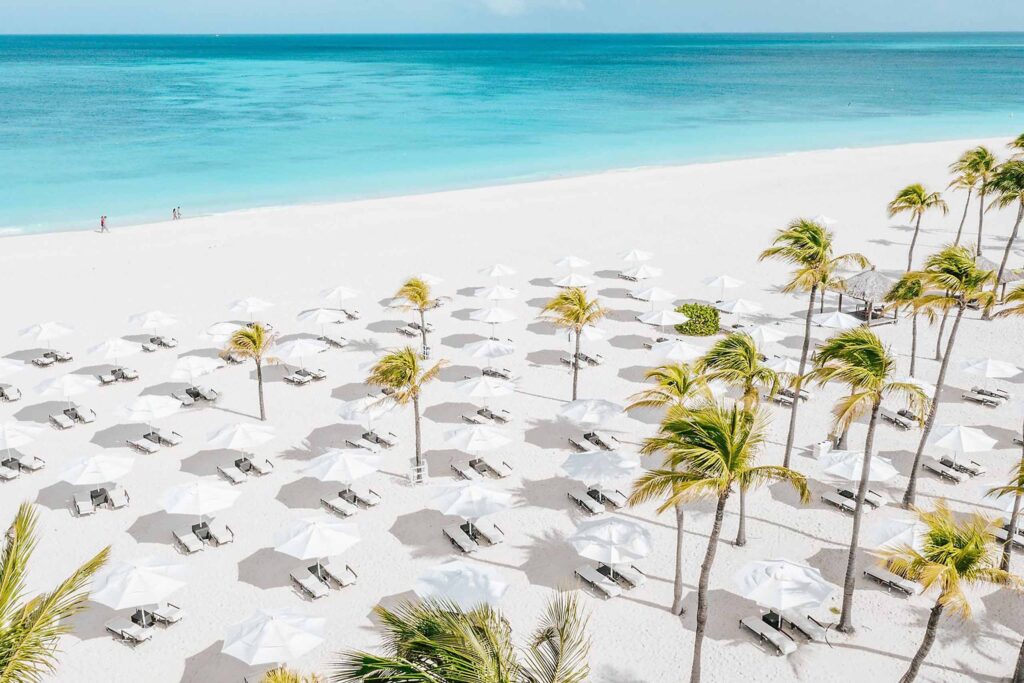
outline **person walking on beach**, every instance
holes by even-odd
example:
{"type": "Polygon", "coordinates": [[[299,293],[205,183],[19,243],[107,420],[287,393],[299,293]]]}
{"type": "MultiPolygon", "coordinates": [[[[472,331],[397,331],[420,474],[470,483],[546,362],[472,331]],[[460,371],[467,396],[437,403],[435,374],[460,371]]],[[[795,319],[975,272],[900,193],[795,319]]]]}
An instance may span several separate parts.
{"type": "Polygon", "coordinates": [[[178,206],[175,211],[176,211],[176,217],[177,219],[181,219],[181,210],[180,206],[178,206]]]}
{"type": "Polygon", "coordinates": [[[178,217],[176,208],[172,208],[172,220],[177,220],[178,217]]]}
{"type": "Polygon", "coordinates": [[[101,215],[100,222],[100,233],[107,233],[110,231],[107,227],[106,219],[107,219],[106,215],[101,215]]]}

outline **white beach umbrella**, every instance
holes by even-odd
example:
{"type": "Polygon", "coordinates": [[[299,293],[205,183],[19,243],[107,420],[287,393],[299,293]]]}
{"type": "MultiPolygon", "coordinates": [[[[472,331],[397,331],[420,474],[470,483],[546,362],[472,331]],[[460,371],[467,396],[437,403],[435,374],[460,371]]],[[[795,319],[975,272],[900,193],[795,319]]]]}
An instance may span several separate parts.
{"type": "Polygon", "coordinates": [[[981,429],[954,424],[943,424],[934,427],[927,441],[933,446],[953,451],[957,453],[971,453],[991,451],[998,441],[990,437],[981,429]]]}
{"type": "Polygon", "coordinates": [[[578,399],[567,403],[559,409],[557,416],[579,425],[598,425],[603,424],[623,415],[625,410],[621,405],[604,399],[578,399]]]}
{"type": "Polygon", "coordinates": [[[301,518],[288,524],[278,533],[276,550],[302,560],[317,559],[330,556],[341,554],[360,541],[358,528],[354,523],[338,520],[325,514],[320,514],[301,518]]]}
{"type": "Polygon", "coordinates": [[[156,421],[170,416],[178,412],[181,407],[181,401],[170,396],[152,395],[143,395],[137,397],[127,405],[118,410],[118,414],[122,419],[133,422],[143,422],[150,426],[156,421]]]}
{"type": "Polygon", "coordinates": [[[78,486],[92,485],[116,481],[130,472],[135,461],[131,456],[101,453],[88,456],[81,456],[68,463],[61,473],[61,479],[66,482],[78,486]]]}
{"type": "Polygon", "coordinates": [[[476,342],[472,342],[464,346],[463,350],[467,352],[472,358],[483,358],[489,360],[515,354],[515,349],[514,345],[510,343],[488,338],[476,342]]]}
{"type": "Polygon", "coordinates": [[[578,554],[585,558],[610,565],[627,564],[648,556],[652,548],[652,541],[650,533],[646,528],[634,522],[619,518],[611,517],[581,523],[574,534],[568,539],[578,554]]]}
{"type": "Polygon", "coordinates": [[[620,257],[623,261],[631,263],[638,263],[647,261],[653,258],[653,253],[646,251],[634,248],[620,255],[620,257]]]}
{"type": "Polygon", "coordinates": [[[138,353],[142,351],[142,345],[135,342],[130,341],[120,337],[114,337],[92,347],[88,350],[90,354],[94,355],[104,360],[111,360],[117,363],[120,358],[125,358],[138,353]]]}
{"type": "Polygon", "coordinates": [[[726,274],[720,274],[707,277],[701,281],[706,287],[720,289],[720,300],[724,299],[725,291],[727,289],[741,287],[744,283],[744,281],[726,274]]]}
{"type": "Polygon", "coordinates": [[[72,334],[74,330],[70,327],[61,323],[53,321],[48,321],[31,326],[20,331],[19,336],[34,341],[48,343],[52,341],[72,334]]]}
{"type": "Polygon", "coordinates": [[[657,286],[653,286],[637,290],[633,292],[632,296],[636,299],[652,303],[668,301],[672,301],[679,297],[675,293],[657,286]]]}
{"type": "Polygon", "coordinates": [[[42,397],[62,398],[70,403],[70,397],[86,393],[99,385],[98,379],[91,375],[68,374],[51,378],[39,383],[34,390],[42,397]]]}
{"type": "Polygon", "coordinates": [[[480,376],[460,381],[455,385],[455,389],[461,394],[474,398],[493,398],[511,395],[515,390],[515,384],[507,380],[486,376],[480,376]]]}
{"type": "Polygon", "coordinates": [[[648,264],[644,263],[624,271],[624,275],[634,278],[637,280],[642,280],[662,276],[662,269],[648,264]]]}
{"type": "Polygon", "coordinates": [[[331,448],[309,462],[302,472],[305,476],[313,477],[322,481],[335,481],[350,485],[356,480],[378,471],[381,461],[381,457],[367,452],[361,449],[345,449],[331,448]]]}
{"type": "Polygon", "coordinates": [[[425,600],[435,599],[454,603],[464,610],[469,610],[482,604],[495,604],[506,592],[508,584],[494,568],[479,564],[456,559],[431,567],[418,575],[413,589],[418,596],[425,600]]]}
{"type": "Polygon", "coordinates": [[[264,444],[276,437],[275,427],[264,423],[248,422],[236,422],[224,426],[208,434],[206,444],[213,448],[241,451],[246,451],[264,444]]]}
{"type": "Polygon", "coordinates": [[[687,316],[679,312],[669,309],[660,309],[662,310],[652,311],[640,315],[639,320],[640,322],[654,326],[661,327],[683,324],[689,320],[687,316]]]}
{"type": "Polygon", "coordinates": [[[311,323],[317,325],[323,330],[324,326],[331,324],[337,324],[343,322],[346,318],[345,313],[337,309],[315,308],[298,313],[296,317],[298,321],[311,323]]]}
{"type": "Polygon", "coordinates": [[[344,402],[339,408],[336,414],[347,422],[357,423],[369,428],[372,423],[395,408],[397,404],[389,400],[383,400],[376,396],[368,396],[344,402]]]}
{"type": "Polygon", "coordinates": [[[508,322],[516,319],[515,315],[506,309],[495,307],[487,307],[489,308],[480,309],[472,312],[469,317],[475,321],[491,324],[496,324],[508,322]]]}
{"type": "Polygon", "coordinates": [[[680,339],[670,339],[666,341],[655,343],[651,350],[657,358],[663,361],[669,361],[677,363],[689,363],[694,361],[706,354],[704,350],[680,339]]]}
{"type": "Polygon", "coordinates": [[[839,222],[835,219],[823,214],[819,214],[810,219],[814,222],[826,227],[834,226],[839,222]]]}
{"type": "Polygon", "coordinates": [[[28,366],[25,362],[4,358],[0,358],[0,380],[16,374],[28,368],[28,366]]]}
{"type": "Polygon", "coordinates": [[[460,426],[444,433],[444,444],[453,448],[469,453],[483,452],[496,449],[511,443],[511,440],[499,431],[489,425],[479,425],[470,424],[460,426]]]}
{"type": "Polygon", "coordinates": [[[585,325],[581,330],[580,335],[581,339],[592,341],[599,341],[607,338],[608,334],[605,330],[591,325],[585,325]]]}
{"type": "Polygon", "coordinates": [[[199,335],[202,339],[210,341],[215,344],[220,345],[224,344],[232,335],[239,330],[242,326],[237,323],[229,321],[222,321],[209,326],[199,335]]]}
{"type": "Polygon", "coordinates": [[[492,301],[514,300],[520,293],[517,289],[501,285],[493,285],[493,286],[482,288],[476,291],[475,295],[480,298],[492,301]]]}
{"type": "Polygon", "coordinates": [[[717,303],[716,308],[721,311],[728,313],[740,315],[760,312],[763,308],[759,303],[741,298],[725,301],[717,303]]]}
{"type": "Polygon", "coordinates": [[[489,277],[495,278],[499,278],[516,274],[517,271],[512,267],[498,263],[481,269],[479,272],[489,277]]]}
{"type": "Polygon", "coordinates": [[[43,430],[42,426],[34,423],[24,422],[9,421],[0,424],[0,449],[7,450],[14,448],[19,448],[33,442],[35,439],[43,430]]]}
{"type": "Polygon", "coordinates": [[[987,358],[967,360],[961,364],[961,370],[965,373],[979,376],[987,378],[997,379],[1014,377],[1022,372],[1020,368],[1008,362],[987,358]]]}
{"type": "Polygon", "coordinates": [[[296,365],[302,365],[305,358],[311,357],[328,350],[329,346],[324,342],[306,338],[299,338],[280,343],[275,345],[272,352],[274,357],[285,363],[296,365]]]}
{"type": "Polygon", "coordinates": [[[877,552],[890,552],[909,547],[919,551],[923,549],[927,527],[916,518],[893,518],[879,522],[865,530],[863,545],[877,552]]]}
{"type": "Polygon", "coordinates": [[[311,617],[296,611],[276,609],[258,609],[252,616],[228,629],[223,642],[222,652],[253,666],[264,664],[281,664],[305,655],[323,643],[327,619],[320,617],[311,617]]]}
{"type": "Polygon", "coordinates": [[[841,312],[836,311],[816,314],[812,316],[812,321],[815,325],[829,329],[844,330],[854,329],[863,325],[862,321],[855,317],[841,312]]]}
{"type": "Polygon", "coordinates": [[[169,562],[154,556],[150,556],[127,560],[123,559],[115,561],[98,572],[93,580],[89,597],[91,601],[119,610],[162,602],[185,585],[186,568],[181,564],[169,562]]]}
{"type": "Polygon", "coordinates": [[[751,327],[747,330],[747,334],[752,337],[759,347],[763,347],[769,344],[780,341],[786,337],[787,335],[774,325],[763,324],[751,327]]]}
{"type": "Polygon", "coordinates": [[[590,485],[618,481],[635,475],[641,466],[640,460],[637,456],[629,454],[623,454],[613,451],[598,450],[570,454],[561,468],[573,479],[590,485]]]}
{"type": "Polygon", "coordinates": [[[739,595],[767,608],[782,611],[793,609],[812,609],[821,606],[833,593],[836,587],[827,582],[818,569],[786,560],[749,561],[734,576],[739,595]]]}
{"type": "Polygon", "coordinates": [[[578,273],[570,272],[570,273],[554,281],[554,284],[559,287],[586,287],[593,284],[593,279],[578,273]]]}
{"type": "Polygon", "coordinates": [[[358,290],[342,285],[333,287],[323,290],[320,294],[321,299],[327,303],[335,305],[340,305],[349,300],[356,298],[361,295],[358,290]]]}
{"type": "Polygon", "coordinates": [[[174,514],[205,516],[229,508],[236,502],[241,493],[229,484],[213,478],[200,478],[182,484],[176,485],[164,491],[161,499],[163,508],[167,513],[174,514]]]}
{"type": "MultiPolygon", "coordinates": [[[[848,481],[857,481],[861,479],[865,453],[857,451],[832,450],[822,456],[825,475],[848,481]]],[[[890,460],[876,456],[870,459],[868,481],[884,482],[896,477],[899,473],[890,460]]]]}
{"type": "Polygon", "coordinates": [[[242,315],[252,315],[268,309],[274,305],[270,302],[256,297],[248,297],[231,302],[228,307],[231,312],[242,315]]]}
{"type": "Polygon", "coordinates": [[[554,266],[558,268],[572,269],[583,268],[589,266],[590,262],[574,255],[566,255],[554,261],[554,266]]]}
{"type": "Polygon", "coordinates": [[[473,481],[468,481],[440,488],[431,499],[429,504],[431,508],[439,511],[443,514],[463,517],[470,521],[508,509],[512,506],[513,499],[510,493],[493,489],[486,485],[473,481]]]}
{"type": "Polygon", "coordinates": [[[128,319],[129,324],[137,328],[145,330],[154,330],[166,328],[176,325],[178,321],[174,316],[159,310],[152,310],[132,315],[128,319]]]}
{"type": "Polygon", "coordinates": [[[778,374],[791,375],[798,375],[800,371],[800,365],[799,361],[789,357],[780,357],[771,358],[765,365],[769,369],[778,374]]]}
{"type": "Polygon", "coordinates": [[[202,376],[210,373],[224,366],[224,362],[218,358],[213,358],[201,356],[183,356],[178,358],[174,368],[169,377],[174,380],[187,381],[192,385],[197,377],[202,376]]]}

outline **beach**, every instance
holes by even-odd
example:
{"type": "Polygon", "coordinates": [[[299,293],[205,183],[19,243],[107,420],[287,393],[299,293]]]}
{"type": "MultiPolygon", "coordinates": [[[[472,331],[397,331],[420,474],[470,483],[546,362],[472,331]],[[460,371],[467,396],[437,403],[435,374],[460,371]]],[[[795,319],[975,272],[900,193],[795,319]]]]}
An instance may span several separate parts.
{"type": "MultiPolygon", "coordinates": [[[[491,401],[516,416],[503,430],[513,443],[494,452],[515,471],[494,486],[514,494],[516,506],[493,516],[507,540],[470,558],[498,570],[511,587],[499,604],[521,642],[531,631],[553,589],[577,586],[572,570],[583,562],[565,539],[582,519],[565,495],[572,483],[561,470],[576,428],[554,418],[569,397],[571,377],[559,358],[570,349],[565,333],[537,320],[541,305],[558,291],[551,281],[568,272],[551,264],[568,253],[591,261],[580,270],[611,313],[602,326],[609,339],[583,343],[606,361],[580,371],[580,396],[625,403],[655,360],[641,345],[658,335],[633,317],[651,306],[627,297],[633,285],[617,277],[623,251],[649,250],[665,274],[649,281],[689,300],[716,300],[720,293],[700,284],[708,276],[725,272],[746,282],[727,294],[764,305],[745,322],[778,322],[787,336],[770,351],[798,358],[806,298],[780,292],[788,267],[756,259],[778,230],[796,217],[831,216],[838,252],[861,251],[883,274],[902,275],[912,231],[901,218],[888,219],[885,206],[899,188],[916,181],[936,191],[949,184],[948,165],[966,148],[983,143],[1004,157],[1006,139],[972,139],[870,148],[830,150],[685,166],[636,169],[528,183],[363,201],[256,209],[129,227],[112,221],[109,235],[86,231],[4,237],[0,257],[6,288],[0,355],[27,361],[39,347],[16,334],[39,321],[58,320],[76,331],[55,344],[75,355],[74,362],[44,369],[30,367],[7,380],[25,393],[21,402],[0,404],[0,418],[45,423],[59,402],[36,397],[35,385],[65,372],[96,373],[105,364],[85,351],[109,337],[140,334],[126,322],[131,314],[156,308],[176,316],[179,347],[125,358],[141,379],[95,390],[75,399],[96,410],[97,421],[65,431],[47,430],[23,451],[45,459],[46,468],[0,486],[0,519],[6,524],[22,500],[39,503],[40,544],[29,579],[31,591],[51,586],[108,543],[115,559],[154,555],[186,565],[189,584],[171,599],[187,616],[135,649],[116,642],[103,629],[115,611],[95,605],[76,619],[53,680],[237,681],[257,671],[219,652],[226,629],[260,607],[287,607],[327,618],[327,642],[289,666],[325,673],[338,650],[379,646],[373,606],[409,598],[418,572],[456,555],[440,531],[450,519],[426,507],[437,486],[454,482],[449,464],[467,457],[442,445],[444,432],[458,425],[469,404],[452,386],[481,366],[460,348],[491,331],[468,314],[487,305],[473,291],[497,282],[478,271],[497,262],[518,270],[499,283],[519,289],[518,299],[499,303],[518,317],[497,327],[496,336],[513,340],[517,353],[499,361],[518,377],[516,394],[491,401]],[[77,518],[68,509],[73,488],[58,479],[63,465],[81,454],[117,452],[145,426],[119,421],[116,410],[140,394],[167,395],[181,386],[167,378],[180,353],[212,353],[199,333],[215,322],[239,319],[226,308],[234,300],[254,295],[275,304],[261,315],[288,339],[321,333],[295,316],[320,304],[318,292],[344,283],[363,292],[351,303],[362,315],[336,329],[352,342],[307,362],[326,371],[328,380],[298,387],[284,383],[282,366],[265,370],[267,414],[277,438],[255,451],[275,463],[274,473],[244,482],[237,504],[216,516],[234,530],[236,542],[184,558],[173,547],[171,533],[184,519],[163,513],[159,499],[168,486],[210,475],[231,455],[204,446],[208,433],[258,413],[252,364],[225,367],[201,379],[222,394],[214,405],[184,409],[159,424],[184,436],[182,444],[142,456],[121,483],[132,497],[129,508],[77,518]],[[379,351],[415,343],[395,333],[414,316],[385,305],[405,278],[424,271],[444,279],[434,291],[453,300],[427,317],[434,326],[431,357],[451,363],[423,394],[423,437],[429,476],[426,486],[408,484],[414,423],[409,408],[397,408],[378,422],[402,442],[385,454],[382,471],[366,479],[384,502],[352,517],[363,538],[343,559],[359,574],[357,583],[316,602],[301,599],[287,576],[301,562],[273,551],[276,534],[289,522],[317,512],[320,498],[338,488],[301,475],[307,461],[362,431],[335,416],[341,401],[364,397],[366,368],[379,351]]],[[[801,506],[792,490],[779,484],[748,495],[748,544],[733,548],[737,508],[730,502],[712,580],[704,669],[708,681],[896,681],[919,643],[934,594],[906,598],[858,578],[854,635],[829,632],[830,644],[806,643],[787,658],[765,652],[737,622],[760,608],[735,594],[732,576],[748,560],[783,558],[808,563],[840,587],[852,519],[818,500],[830,485],[809,448],[827,436],[839,387],[817,388],[800,412],[793,468],[808,475],[813,501],[801,506]]],[[[640,564],[647,584],[609,601],[585,593],[592,639],[590,680],[606,683],[680,681],[691,660],[696,581],[714,508],[701,503],[686,514],[686,615],[670,615],[675,538],[673,517],[647,506],[610,513],[641,522],[654,536],[654,552],[640,564]]],[[[999,514],[1000,504],[982,497],[1019,460],[1019,418],[1011,407],[992,409],[959,400],[975,381],[957,368],[961,359],[991,357],[1019,364],[1023,320],[984,321],[972,310],[963,323],[937,422],[980,426],[999,441],[995,451],[973,455],[988,472],[956,486],[922,472],[918,491],[923,506],[945,497],[954,509],[999,514]]],[[[1024,628],[1020,596],[988,591],[972,595],[973,619],[944,621],[920,681],[999,681],[1010,674],[1024,628]]],[[[897,507],[920,434],[882,424],[876,438],[877,453],[891,459],[902,475],[878,489],[890,503],[865,516],[864,527],[906,514],[897,507]]],[[[963,194],[947,193],[950,214],[925,216],[915,262],[953,240],[963,208],[963,194]]],[[[985,255],[998,262],[1016,212],[1009,209],[986,214],[985,255]]],[[[657,427],[657,414],[640,412],[609,428],[631,451],[657,427]]],[[[789,410],[768,403],[773,420],[764,462],[780,463],[789,410]]],[[[901,322],[875,328],[907,368],[911,325],[901,322]]],[[[935,328],[921,323],[918,376],[935,381],[935,328]]],[[[851,430],[851,449],[864,443],[863,421],[851,430]]],[[[814,614],[832,623],[838,618],[823,607],[814,614]]],[[[977,230],[973,208],[964,231],[977,230]]],[[[1020,394],[1021,377],[1004,385],[1020,394]]],[[[705,348],[716,338],[688,340],[705,348]]],[[[839,606],[838,587],[827,605],[839,606]]],[[[1018,249],[1009,265],[1022,265],[1018,249]]]]}

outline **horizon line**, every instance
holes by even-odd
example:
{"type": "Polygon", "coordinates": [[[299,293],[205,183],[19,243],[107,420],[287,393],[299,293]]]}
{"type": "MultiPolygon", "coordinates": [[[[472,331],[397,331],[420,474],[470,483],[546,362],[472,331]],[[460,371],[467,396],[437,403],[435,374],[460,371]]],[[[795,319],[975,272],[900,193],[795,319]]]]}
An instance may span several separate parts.
{"type": "Polygon", "coordinates": [[[214,37],[226,36],[239,37],[267,36],[292,37],[315,36],[694,36],[717,35],[923,35],[1024,35],[1024,30],[903,30],[883,31],[829,30],[797,31],[764,31],[533,31],[529,32],[515,31],[405,31],[388,32],[368,31],[340,32],[329,31],[297,32],[234,32],[230,31],[210,32],[115,32],[111,33],[35,32],[0,33],[0,37],[214,37]]]}

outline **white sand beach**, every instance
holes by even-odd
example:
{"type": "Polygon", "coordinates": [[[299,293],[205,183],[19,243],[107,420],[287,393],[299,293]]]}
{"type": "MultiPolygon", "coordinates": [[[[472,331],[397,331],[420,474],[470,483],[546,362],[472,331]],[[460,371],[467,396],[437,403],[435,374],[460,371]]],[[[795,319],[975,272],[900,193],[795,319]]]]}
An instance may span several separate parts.
{"type": "MultiPolygon", "coordinates": [[[[258,671],[220,652],[226,629],[261,607],[288,607],[328,618],[326,643],[289,665],[300,670],[326,672],[340,649],[378,647],[372,607],[410,597],[418,573],[456,555],[440,530],[453,520],[425,507],[438,485],[454,482],[449,463],[467,458],[441,443],[470,405],[452,386],[481,367],[460,348],[491,331],[468,315],[486,304],[473,290],[496,283],[478,271],[497,262],[519,271],[499,281],[520,291],[517,299],[499,303],[519,317],[495,330],[516,344],[516,354],[500,360],[518,376],[516,394],[490,401],[516,417],[501,429],[513,443],[493,452],[515,470],[493,486],[515,495],[516,506],[493,516],[507,540],[468,559],[498,570],[511,586],[498,605],[525,639],[553,589],[578,587],[572,571],[583,562],[566,540],[583,518],[565,496],[573,483],[560,469],[577,428],[554,417],[570,394],[566,336],[536,319],[541,305],[557,291],[551,280],[568,272],[551,264],[568,253],[591,263],[581,270],[612,314],[602,325],[609,339],[583,343],[607,361],[581,371],[580,396],[625,403],[656,359],[641,345],[658,335],[633,317],[651,306],[626,297],[633,285],[617,278],[623,251],[647,249],[664,275],[647,281],[693,301],[719,298],[700,281],[725,272],[746,282],[726,295],[758,301],[765,309],[746,320],[779,323],[787,337],[767,351],[798,357],[806,298],[779,293],[789,270],[782,264],[756,261],[777,230],[795,217],[832,216],[838,251],[861,251],[887,275],[902,274],[911,233],[902,220],[886,218],[886,202],[911,181],[944,190],[948,164],[970,145],[986,144],[1005,157],[1004,139],[796,153],[777,157],[617,172],[542,182],[337,204],[271,208],[132,227],[111,220],[112,233],[81,232],[12,237],[0,241],[0,270],[5,284],[0,356],[29,361],[40,347],[16,334],[36,322],[57,320],[75,329],[55,345],[74,354],[75,361],[43,369],[30,367],[3,381],[22,389],[22,401],[0,404],[0,419],[44,423],[60,402],[37,397],[34,386],[67,372],[95,374],[106,364],[86,351],[109,337],[138,335],[127,317],[154,308],[177,316],[178,349],[138,354],[122,361],[142,377],[93,390],[74,399],[97,412],[95,424],[47,430],[20,451],[45,459],[46,468],[0,485],[0,519],[6,525],[22,500],[39,503],[41,539],[30,578],[33,590],[47,588],[108,543],[115,559],[153,555],[185,564],[189,582],[170,599],[187,613],[183,620],[134,649],[117,642],[103,629],[116,612],[96,604],[77,618],[52,681],[235,682],[258,671]],[[253,366],[227,366],[201,379],[222,394],[216,404],[188,408],[158,423],[183,435],[183,443],[141,456],[121,483],[131,496],[130,507],[79,518],[68,507],[74,487],[59,481],[63,465],[82,454],[131,452],[122,445],[146,428],[117,418],[118,409],[140,394],[168,395],[184,386],[167,378],[180,354],[214,355],[212,344],[198,336],[209,324],[234,319],[227,303],[251,295],[274,303],[263,317],[287,339],[320,334],[317,326],[296,321],[298,312],[321,305],[318,292],[343,283],[363,292],[352,304],[363,316],[336,329],[353,343],[321,354],[305,364],[325,369],[328,380],[298,387],[285,384],[281,366],[266,370],[267,419],[278,435],[255,453],[274,462],[275,472],[240,484],[237,504],[215,516],[234,530],[236,542],[183,557],[172,544],[171,531],[191,520],[162,512],[161,494],[172,485],[215,474],[233,455],[204,445],[210,431],[258,414],[253,366]],[[290,522],[317,512],[320,498],[339,488],[299,474],[309,460],[362,431],[335,416],[341,401],[364,397],[366,368],[378,351],[413,343],[395,332],[413,316],[384,306],[405,277],[426,271],[445,280],[435,290],[453,301],[431,313],[433,356],[452,363],[424,393],[423,437],[430,477],[423,487],[408,484],[414,425],[410,409],[398,408],[376,424],[398,436],[402,445],[385,453],[382,471],[364,480],[384,501],[351,517],[363,539],[342,557],[359,574],[357,583],[314,602],[303,599],[289,584],[289,571],[303,563],[273,550],[278,532],[290,522]]],[[[786,558],[818,568],[838,588],[817,618],[835,623],[852,518],[819,502],[820,494],[833,488],[809,448],[828,434],[832,403],[842,390],[829,386],[801,408],[794,468],[809,476],[813,501],[801,506],[790,488],[778,484],[748,496],[748,544],[735,548],[736,504],[731,500],[712,579],[704,668],[706,681],[896,681],[919,644],[934,594],[907,598],[858,578],[854,635],[829,632],[830,644],[804,643],[788,658],[766,652],[737,622],[762,610],[736,594],[732,576],[748,560],[786,558]]],[[[654,551],[639,565],[650,577],[645,585],[606,602],[584,591],[590,618],[592,681],[603,683],[652,683],[681,680],[690,665],[698,573],[711,521],[708,504],[693,506],[686,528],[687,613],[680,619],[670,614],[675,539],[674,520],[649,506],[606,514],[639,521],[653,533],[654,551]]],[[[1022,365],[1022,319],[984,322],[974,310],[966,318],[937,422],[979,426],[999,441],[994,451],[972,455],[988,473],[955,486],[923,472],[918,485],[921,505],[945,496],[954,508],[999,514],[1001,505],[982,497],[1018,459],[1019,418],[1011,407],[993,409],[960,401],[960,391],[976,382],[958,369],[961,359],[991,357],[1022,365]]],[[[973,595],[974,619],[961,624],[947,617],[919,680],[945,683],[1004,680],[1011,672],[1024,628],[1021,597],[996,591],[973,595]]],[[[902,474],[878,489],[889,503],[865,516],[864,528],[906,513],[897,506],[920,434],[881,424],[875,446],[902,474]]],[[[917,262],[954,238],[964,195],[949,193],[950,214],[925,216],[917,262]]],[[[655,413],[624,418],[609,429],[632,451],[658,424],[655,413]]],[[[985,253],[998,262],[1016,211],[987,214],[985,253]]],[[[780,462],[789,410],[770,404],[772,443],[763,461],[780,462]]],[[[910,324],[875,327],[907,367],[910,324]]],[[[933,382],[935,329],[922,324],[918,375],[933,382]]],[[[1024,396],[1021,376],[1000,385],[1024,396]]],[[[864,424],[851,432],[851,448],[863,444],[864,424]]],[[[714,337],[688,340],[707,348],[714,337]]],[[[966,232],[977,229],[973,208],[966,232]]]]}

